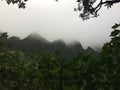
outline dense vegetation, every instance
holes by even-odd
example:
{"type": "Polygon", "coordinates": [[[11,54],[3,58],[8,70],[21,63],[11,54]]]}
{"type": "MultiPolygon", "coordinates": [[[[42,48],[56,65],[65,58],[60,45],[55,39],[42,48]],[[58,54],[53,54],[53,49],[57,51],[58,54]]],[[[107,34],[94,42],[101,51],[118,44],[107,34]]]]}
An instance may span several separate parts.
{"type": "Polygon", "coordinates": [[[77,54],[72,58],[68,59],[69,58],[61,57],[60,54],[62,53],[56,50],[53,56],[53,53],[45,52],[39,55],[40,54],[30,54],[32,55],[27,54],[24,50],[18,49],[11,49],[11,41],[8,37],[7,33],[1,33],[0,36],[0,90],[120,90],[120,61],[120,29],[119,31],[120,24],[115,24],[112,28],[115,30],[110,34],[111,38],[111,41],[105,44],[103,47],[101,54],[101,59],[97,60],[92,56],[87,54],[81,53],[81,52],[77,54]]]}

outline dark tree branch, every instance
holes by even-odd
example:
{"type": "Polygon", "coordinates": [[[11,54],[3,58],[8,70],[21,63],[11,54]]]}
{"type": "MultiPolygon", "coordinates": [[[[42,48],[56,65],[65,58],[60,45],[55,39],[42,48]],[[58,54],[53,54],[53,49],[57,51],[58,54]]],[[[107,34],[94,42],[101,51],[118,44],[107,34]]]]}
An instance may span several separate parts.
{"type": "Polygon", "coordinates": [[[78,6],[77,10],[80,11],[80,17],[84,20],[88,19],[92,17],[96,17],[100,15],[98,13],[99,11],[102,7],[104,4],[107,8],[111,8],[112,5],[116,3],[119,3],[120,1],[120,0],[110,0],[112,1],[105,0],[107,1],[100,0],[100,1],[95,8],[94,5],[96,2],[97,1],[99,0],[77,0],[78,4],[78,6]]]}
{"type": "Polygon", "coordinates": [[[109,3],[113,4],[118,3],[120,2],[120,0],[111,0],[113,1],[108,1],[102,2],[102,4],[106,4],[109,3]]]}
{"type": "MultiPolygon", "coordinates": [[[[106,1],[100,0],[77,0],[78,6],[77,8],[74,8],[74,11],[80,11],[80,17],[84,20],[88,19],[92,17],[96,17],[100,15],[98,13],[99,11],[102,7],[104,4],[107,8],[111,8],[112,5],[116,3],[119,3],[120,1],[120,0],[109,0],[111,1],[107,0],[106,1]],[[97,2],[95,1],[100,1],[96,7],[94,7],[94,4],[97,2]]],[[[26,2],[29,0],[4,0],[8,3],[6,4],[17,4],[19,8],[25,8],[26,6],[26,2]]],[[[59,0],[55,0],[57,1],[59,0]]]]}

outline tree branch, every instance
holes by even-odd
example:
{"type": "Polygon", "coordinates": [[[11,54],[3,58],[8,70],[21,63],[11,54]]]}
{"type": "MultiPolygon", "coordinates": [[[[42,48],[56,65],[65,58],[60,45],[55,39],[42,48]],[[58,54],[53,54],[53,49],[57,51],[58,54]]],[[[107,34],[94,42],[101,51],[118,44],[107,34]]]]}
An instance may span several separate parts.
{"type": "Polygon", "coordinates": [[[112,3],[110,4],[119,3],[120,1],[120,0],[115,0],[111,1],[106,1],[101,3],[103,4],[112,3]]]}

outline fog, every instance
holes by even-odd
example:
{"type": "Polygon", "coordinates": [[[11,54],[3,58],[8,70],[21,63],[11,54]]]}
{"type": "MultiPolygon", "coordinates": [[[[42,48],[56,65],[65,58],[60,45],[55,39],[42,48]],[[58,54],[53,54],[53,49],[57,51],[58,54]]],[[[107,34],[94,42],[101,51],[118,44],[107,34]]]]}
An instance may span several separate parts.
{"type": "Polygon", "coordinates": [[[18,10],[17,5],[7,5],[5,1],[0,1],[0,31],[5,32],[9,32],[7,33],[11,36],[19,36],[20,38],[24,38],[31,33],[35,32],[47,39],[47,40],[52,42],[53,41],[58,39],[62,39],[63,40],[67,43],[69,43],[75,40],[75,41],[79,41],[85,48],[88,46],[94,47],[99,46],[101,46],[106,42],[110,40],[109,36],[111,31],[112,31],[111,26],[115,24],[115,23],[119,23],[120,15],[120,8],[119,6],[120,4],[112,5],[114,6],[110,9],[109,10],[105,7],[102,8],[99,13],[100,13],[100,16],[99,17],[90,19],[86,21],[82,21],[81,17],[80,19],[79,16],[79,12],[75,12],[73,11],[74,7],[78,7],[77,6],[76,0],[59,0],[59,2],[57,2],[54,0],[29,0],[27,3],[26,8],[24,9],[19,9],[18,10]]]}

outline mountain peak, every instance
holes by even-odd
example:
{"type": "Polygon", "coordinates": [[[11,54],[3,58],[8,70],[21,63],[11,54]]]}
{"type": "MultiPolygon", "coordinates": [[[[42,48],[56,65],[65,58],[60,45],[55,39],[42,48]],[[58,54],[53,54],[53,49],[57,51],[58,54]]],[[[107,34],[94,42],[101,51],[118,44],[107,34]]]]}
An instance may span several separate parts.
{"type": "Polygon", "coordinates": [[[47,42],[47,40],[43,37],[38,34],[38,33],[35,32],[30,34],[25,38],[27,39],[38,40],[38,41],[47,42]]]}
{"type": "Polygon", "coordinates": [[[82,49],[82,46],[80,42],[78,41],[74,41],[70,42],[67,46],[74,47],[81,47],[82,49]]]}

